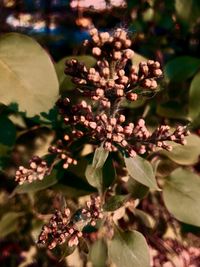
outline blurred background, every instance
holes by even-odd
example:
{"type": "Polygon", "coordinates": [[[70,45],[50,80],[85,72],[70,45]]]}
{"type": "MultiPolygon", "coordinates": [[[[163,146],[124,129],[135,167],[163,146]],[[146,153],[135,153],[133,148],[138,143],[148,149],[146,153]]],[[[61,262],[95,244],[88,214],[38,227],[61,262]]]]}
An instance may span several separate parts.
{"type": "MultiPolygon", "coordinates": [[[[88,31],[93,25],[100,30],[112,32],[114,28],[121,27],[127,29],[133,41],[133,49],[140,59],[146,58],[158,60],[164,70],[164,77],[160,87],[161,91],[151,102],[146,120],[149,125],[165,122],[173,125],[177,122],[190,125],[191,130],[196,136],[200,136],[200,108],[195,104],[196,113],[192,111],[193,117],[189,117],[189,112],[193,107],[190,100],[192,81],[197,80],[195,97],[200,100],[200,81],[199,77],[200,61],[200,0],[195,0],[55,0],[0,0],[0,36],[13,31],[31,36],[40,43],[49,54],[56,66],[65,57],[85,55],[89,53],[81,43],[89,37],[88,31]]],[[[29,117],[25,114],[18,111],[17,105],[13,104],[9,106],[0,105],[0,246],[0,266],[15,267],[30,267],[69,266],[73,267],[86,266],[81,263],[73,263],[73,259],[66,261],[59,258],[42,248],[38,248],[35,244],[37,237],[46,214],[51,213],[56,206],[60,195],[55,195],[53,190],[39,191],[50,185],[34,189],[34,197],[31,190],[26,194],[19,194],[11,195],[16,186],[14,175],[18,166],[28,162],[32,155],[43,155],[52,141],[60,136],[62,132],[61,124],[53,108],[42,117],[37,114],[33,117],[29,117]]],[[[154,254],[153,267],[162,267],[168,260],[168,253],[179,255],[184,252],[189,261],[177,262],[165,266],[187,267],[191,266],[200,267],[200,257],[198,253],[200,245],[200,228],[174,220],[172,225],[181,232],[182,238],[188,242],[178,242],[176,238],[168,239],[164,245],[161,241],[166,233],[166,229],[171,229],[169,215],[165,209],[163,202],[158,198],[156,204],[150,196],[141,203],[141,208],[150,214],[155,211],[154,216],[160,224],[151,234],[151,238],[147,238],[154,254]],[[161,207],[156,209],[158,202],[161,207]],[[167,222],[163,219],[167,217],[167,222]]],[[[74,198],[87,194],[92,190],[84,181],[81,185],[81,190],[76,188],[80,181],[75,179],[73,183],[67,179],[59,190],[64,191],[66,195],[74,198]],[[69,188],[76,190],[69,192],[69,188]]],[[[149,103],[148,99],[147,101],[124,107],[132,109],[127,113],[132,118],[138,118],[149,103]]],[[[164,162],[159,171],[160,176],[165,175],[179,160],[172,158],[164,162]]],[[[197,156],[197,160],[188,160],[187,165],[200,176],[200,162],[197,156]]],[[[66,84],[60,86],[60,94],[66,94],[66,84]]],[[[184,152],[187,159],[187,153],[193,153],[189,150],[184,152]]],[[[74,94],[69,91],[69,96],[74,94]]]]}
{"type": "Polygon", "coordinates": [[[122,0],[86,0],[48,0],[0,0],[0,32],[2,33],[14,31],[27,34],[35,38],[45,46],[47,46],[51,54],[56,61],[63,57],[63,56],[80,53],[79,49],[83,40],[88,37],[87,29],[93,24],[101,30],[111,30],[115,27],[126,27],[134,37],[134,47],[136,51],[140,52],[145,56],[150,56],[159,58],[163,61],[163,57],[168,59],[176,55],[188,55],[197,56],[199,51],[199,28],[200,21],[199,17],[200,7],[199,1],[189,0],[170,0],[166,1],[152,0],[134,0],[130,1],[122,0]]]}

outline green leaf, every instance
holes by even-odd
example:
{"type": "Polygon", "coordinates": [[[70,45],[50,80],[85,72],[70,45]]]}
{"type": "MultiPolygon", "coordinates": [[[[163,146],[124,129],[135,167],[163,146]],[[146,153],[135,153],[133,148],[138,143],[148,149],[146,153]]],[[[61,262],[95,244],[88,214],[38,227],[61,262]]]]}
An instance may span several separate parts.
{"type": "Polygon", "coordinates": [[[142,234],[136,231],[131,232],[127,231],[127,232],[116,231],[113,240],[109,241],[108,246],[108,254],[110,259],[115,263],[117,267],[122,267],[120,266],[127,267],[150,267],[150,262],[149,249],[145,239],[142,234]]]}
{"type": "Polygon", "coordinates": [[[106,201],[106,202],[103,207],[104,210],[107,211],[114,211],[120,208],[124,203],[127,199],[127,195],[114,195],[116,196],[112,196],[107,200],[106,201]]]}
{"type": "Polygon", "coordinates": [[[129,157],[129,158],[124,157],[126,167],[129,174],[132,178],[146,186],[150,188],[158,190],[158,188],[152,166],[148,161],[138,156],[137,156],[133,158],[129,157]]]}
{"type": "Polygon", "coordinates": [[[102,145],[95,150],[95,151],[92,163],[87,166],[85,173],[86,178],[90,185],[91,185],[99,189],[102,189],[103,187],[103,169],[102,169],[107,158],[109,154],[109,151],[105,150],[102,145]]]}
{"type": "Polygon", "coordinates": [[[92,164],[87,166],[85,173],[86,178],[89,183],[90,184],[95,187],[98,188],[102,188],[102,186],[104,190],[108,188],[114,181],[116,178],[116,173],[111,156],[108,156],[107,160],[106,161],[101,169],[94,169],[92,165],[92,164]]]}
{"type": "Polygon", "coordinates": [[[86,169],[85,175],[87,180],[89,184],[99,189],[102,188],[103,184],[103,178],[102,169],[96,169],[90,164],[89,164],[86,169]]]}
{"type": "Polygon", "coordinates": [[[190,118],[194,119],[200,115],[200,107],[199,103],[200,99],[200,72],[198,72],[193,79],[190,86],[189,97],[189,114],[190,118]]]}
{"type": "Polygon", "coordinates": [[[200,16],[200,9],[199,0],[176,0],[175,2],[175,6],[176,12],[179,18],[183,20],[189,22],[187,23],[195,22],[200,16]]]}
{"type": "Polygon", "coordinates": [[[168,62],[165,67],[165,72],[167,77],[170,81],[177,82],[182,82],[193,76],[199,70],[200,66],[200,59],[194,57],[188,56],[181,56],[173,59],[168,62]]]}
{"type": "Polygon", "coordinates": [[[127,183],[127,187],[128,191],[131,195],[132,198],[137,199],[142,199],[147,195],[149,191],[149,187],[146,186],[138,182],[130,177],[130,178],[127,183]]]}
{"type": "Polygon", "coordinates": [[[12,196],[16,194],[31,193],[46,189],[47,188],[51,186],[56,184],[58,181],[55,169],[49,176],[46,176],[42,179],[44,180],[38,180],[31,183],[25,182],[24,184],[20,185],[18,185],[15,189],[12,194],[12,196]]]}
{"type": "Polygon", "coordinates": [[[186,138],[187,143],[188,144],[184,145],[177,144],[173,142],[169,142],[169,144],[173,147],[172,151],[168,151],[164,150],[159,151],[159,154],[167,156],[167,157],[176,163],[182,165],[192,165],[198,162],[199,157],[200,153],[200,139],[197,135],[193,134],[192,134],[187,137],[186,138]]]}
{"type": "Polygon", "coordinates": [[[182,168],[178,168],[167,178],[163,190],[163,195],[165,204],[167,208],[174,216],[174,217],[183,222],[197,226],[200,226],[200,217],[199,213],[200,201],[200,177],[196,174],[188,170],[182,168]]]}
{"type": "Polygon", "coordinates": [[[102,172],[103,170],[103,188],[105,189],[112,185],[113,183],[116,179],[117,175],[116,176],[116,171],[113,163],[111,155],[109,155],[105,163],[104,164],[102,172]]]}
{"type": "Polygon", "coordinates": [[[21,111],[26,111],[30,117],[43,111],[48,111],[54,104],[57,98],[59,87],[56,72],[49,56],[41,46],[33,39],[25,35],[14,33],[10,33],[3,35],[0,39],[0,99],[3,104],[8,105],[12,102],[18,103],[19,109],[21,111]]]}
{"type": "Polygon", "coordinates": [[[57,258],[58,261],[61,262],[64,260],[65,260],[65,258],[73,253],[76,247],[75,246],[71,247],[69,247],[67,241],[62,244],[58,246],[57,246],[51,251],[54,257],[57,258]]]}
{"type": "Polygon", "coordinates": [[[180,166],[171,160],[167,158],[166,158],[162,160],[159,160],[156,172],[156,176],[159,177],[165,177],[170,175],[175,169],[179,167],[180,166]]]}
{"type": "Polygon", "coordinates": [[[0,143],[5,145],[8,146],[13,146],[15,144],[16,138],[16,128],[14,124],[13,124],[11,120],[4,116],[1,116],[0,119],[0,128],[1,126],[0,135],[0,143]]]}
{"type": "Polygon", "coordinates": [[[104,146],[99,146],[101,147],[98,147],[95,151],[93,159],[92,165],[94,169],[98,169],[102,168],[109,154],[109,151],[104,148],[102,147],[104,146]]]}
{"type": "Polygon", "coordinates": [[[90,195],[92,193],[97,192],[93,189],[92,191],[91,189],[89,190],[77,188],[70,186],[62,184],[56,183],[58,184],[56,184],[51,188],[54,190],[60,192],[64,193],[62,194],[70,198],[73,198],[83,196],[90,195]]]}
{"type": "MultiPolygon", "coordinates": [[[[53,190],[57,190],[62,192],[65,195],[69,197],[76,197],[90,194],[96,192],[96,189],[90,185],[88,183],[85,179],[85,176],[84,178],[79,176],[75,173],[70,171],[71,170],[66,170],[60,169],[62,170],[59,170],[57,175],[58,179],[58,183],[53,186],[53,190]]],[[[82,173],[79,173],[79,175],[82,175],[82,173]]]]}
{"type": "Polygon", "coordinates": [[[19,221],[17,220],[24,214],[21,212],[9,212],[4,215],[3,216],[0,220],[0,238],[3,238],[9,234],[16,231],[18,228],[19,221]]]}
{"type": "Polygon", "coordinates": [[[177,119],[181,119],[186,120],[188,119],[188,115],[186,110],[184,108],[182,104],[183,103],[179,103],[176,101],[169,101],[167,102],[162,104],[158,104],[156,109],[156,113],[160,116],[167,118],[177,119]]]}
{"type": "Polygon", "coordinates": [[[104,240],[103,239],[99,239],[91,245],[89,255],[89,261],[91,261],[93,267],[99,267],[106,266],[107,256],[107,246],[104,240]]]}
{"type": "Polygon", "coordinates": [[[75,59],[76,59],[81,62],[85,63],[86,67],[93,67],[91,66],[95,65],[96,61],[92,56],[87,55],[84,55],[80,56],[69,56],[62,59],[58,62],[55,65],[55,67],[57,74],[60,86],[60,92],[62,93],[67,90],[71,90],[74,89],[75,85],[74,84],[71,80],[71,76],[67,75],[64,73],[65,65],[66,60],[75,59]]]}

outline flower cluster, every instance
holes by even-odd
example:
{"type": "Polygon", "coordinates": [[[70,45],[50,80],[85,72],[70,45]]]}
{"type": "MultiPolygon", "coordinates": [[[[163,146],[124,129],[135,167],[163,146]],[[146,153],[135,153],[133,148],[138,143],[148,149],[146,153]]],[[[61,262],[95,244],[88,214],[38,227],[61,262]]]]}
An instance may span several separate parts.
{"type": "MultiPolygon", "coordinates": [[[[70,156],[69,152],[66,148],[62,140],[58,140],[56,144],[49,147],[49,152],[53,154],[56,154],[57,158],[61,159],[63,162],[63,168],[66,169],[70,166],[68,165],[76,165],[77,163],[77,161],[70,156]]],[[[69,141],[70,137],[67,135],[65,135],[64,138],[65,141],[69,141]]]]}
{"type": "MultiPolygon", "coordinates": [[[[22,166],[20,166],[16,172],[15,177],[15,181],[16,181],[20,184],[24,184],[22,183],[27,182],[31,183],[36,180],[43,180],[44,177],[50,174],[51,170],[52,170],[53,164],[50,164],[50,166],[48,166],[47,162],[41,158],[37,156],[34,156],[29,162],[29,168],[26,168],[22,166]]],[[[55,159],[62,160],[63,162],[63,168],[66,169],[71,165],[76,165],[77,161],[71,157],[71,155],[65,146],[62,140],[58,140],[56,144],[57,145],[51,145],[49,148],[49,152],[56,155],[55,159]]],[[[69,141],[69,136],[65,134],[64,139],[65,141],[69,141]]]]}
{"type": "MultiPolygon", "coordinates": [[[[131,40],[128,36],[128,32],[122,29],[117,29],[111,33],[105,32],[98,32],[96,28],[90,29],[91,40],[85,42],[85,45],[91,49],[93,55],[97,60],[95,67],[87,68],[85,64],[74,59],[67,61],[65,71],[66,75],[71,75],[73,81],[82,96],[88,98],[89,102],[83,100],[78,104],[72,105],[68,98],[58,100],[57,105],[60,113],[63,117],[65,123],[71,127],[71,134],[65,134],[63,141],[59,140],[56,145],[52,145],[49,149],[49,152],[55,154],[56,158],[63,161],[63,168],[67,168],[71,164],[77,164],[69,152],[70,144],[80,137],[86,137],[88,141],[98,145],[102,144],[105,149],[109,151],[114,151],[119,150],[127,156],[134,157],[137,153],[142,154],[153,150],[157,147],[169,150],[173,148],[165,141],[173,141],[181,144],[185,144],[185,137],[189,133],[185,127],[179,126],[173,131],[166,125],[160,126],[152,133],[146,128],[144,119],[138,120],[135,124],[127,122],[125,115],[119,113],[120,105],[122,100],[127,100],[134,101],[145,92],[151,91],[157,88],[157,79],[161,77],[162,73],[159,62],[150,60],[146,62],[141,62],[137,65],[133,65],[134,59],[134,52],[130,49],[131,45],[131,40]]],[[[41,179],[48,173],[48,168],[44,161],[31,163],[31,169],[27,169],[20,167],[16,174],[16,180],[22,183],[27,180],[30,182],[38,178],[41,179]]]]}
{"type": "Polygon", "coordinates": [[[176,240],[174,240],[170,238],[169,238],[167,239],[166,239],[160,251],[155,249],[155,248],[150,247],[151,265],[153,267],[162,267],[160,266],[169,267],[179,266],[184,267],[195,267],[199,266],[200,252],[200,251],[197,247],[193,247],[185,246],[176,240]],[[173,251],[173,256],[172,254],[173,251]]]}
{"type": "Polygon", "coordinates": [[[92,53],[97,59],[96,65],[88,69],[83,62],[79,62],[75,59],[68,60],[66,63],[65,73],[72,76],[72,81],[77,85],[77,89],[85,96],[97,101],[104,107],[111,108],[114,102],[124,99],[132,101],[136,101],[139,95],[147,91],[151,91],[157,89],[157,84],[156,80],[162,76],[162,71],[160,68],[160,63],[156,61],[150,60],[146,62],[141,62],[139,66],[133,65],[128,70],[127,65],[128,61],[133,60],[134,62],[134,52],[129,48],[131,45],[131,40],[129,39],[126,31],[118,28],[112,35],[107,32],[98,32],[95,28],[90,31],[91,37],[91,42],[87,41],[85,44],[92,49],[92,53]]]}
{"type": "Polygon", "coordinates": [[[79,238],[83,236],[85,226],[90,225],[95,226],[97,220],[103,217],[102,211],[100,203],[100,197],[98,196],[96,197],[92,196],[90,201],[86,202],[86,207],[78,210],[72,215],[69,208],[65,208],[63,212],[57,210],[50,220],[48,224],[44,225],[42,231],[39,236],[38,243],[45,244],[49,249],[53,249],[58,245],[62,244],[67,241],[68,247],[77,246],[79,242],[79,238]]]}
{"type": "Polygon", "coordinates": [[[66,99],[58,101],[59,112],[63,115],[64,121],[68,124],[72,125],[76,128],[80,128],[80,124],[84,127],[84,131],[76,130],[73,131],[76,136],[78,132],[81,137],[84,134],[90,136],[92,140],[103,144],[104,148],[110,151],[115,151],[119,149],[132,157],[136,155],[136,153],[143,154],[147,151],[151,150],[155,150],[156,147],[162,148],[170,151],[173,148],[165,142],[168,141],[173,141],[181,144],[185,144],[185,137],[190,133],[185,127],[179,126],[172,132],[170,131],[170,127],[166,125],[159,126],[153,133],[149,132],[145,125],[145,121],[141,118],[135,125],[132,123],[126,124],[126,116],[117,113],[114,117],[109,117],[107,114],[103,113],[96,115],[95,110],[83,100],[80,104],[72,105],[70,104],[70,100],[66,98],[66,99]]]}
{"type": "Polygon", "coordinates": [[[170,131],[170,127],[166,125],[160,126],[151,134],[145,126],[145,121],[141,118],[135,125],[132,123],[126,124],[126,118],[123,114],[119,114],[120,103],[124,99],[132,101],[137,100],[139,95],[149,90],[151,91],[157,88],[157,79],[161,77],[162,73],[159,62],[151,60],[144,62],[140,62],[139,66],[133,65],[127,69],[127,63],[134,58],[134,53],[130,48],[131,42],[126,31],[122,29],[117,29],[111,34],[107,32],[99,32],[94,28],[90,30],[91,40],[84,42],[86,46],[90,47],[92,54],[96,57],[97,61],[95,66],[91,68],[87,68],[84,63],[80,62],[75,59],[72,59],[66,62],[65,73],[72,76],[72,81],[76,84],[76,88],[81,92],[83,96],[92,100],[92,104],[88,104],[84,99],[81,103],[72,106],[68,98],[58,100],[57,104],[66,124],[74,125],[73,133],[75,137],[87,136],[98,144],[103,143],[104,148],[110,151],[120,150],[132,157],[137,153],[142,154],[157,147],[169,150],[173,148],[165,142],[168,141],[174,141],[181,144],[185,144],[185,138],[189,133],[184,127],[178,126],[174,132],[170,131]]]}
{"type": "Polygon", "coordinates": [[[39,157],[35,156],[30,160],[29,164],[29,168],[24,168],[26,167],[20,166],[19,168],[16,172],[15,180],[20,184],[22,184],[26,181],[30,183],[34,181],[35,180],[42,180],[44,177],[45,176],[49,174],[50,170],[50,168],[48,167],[46,162],[42,159],[39,157]]]}

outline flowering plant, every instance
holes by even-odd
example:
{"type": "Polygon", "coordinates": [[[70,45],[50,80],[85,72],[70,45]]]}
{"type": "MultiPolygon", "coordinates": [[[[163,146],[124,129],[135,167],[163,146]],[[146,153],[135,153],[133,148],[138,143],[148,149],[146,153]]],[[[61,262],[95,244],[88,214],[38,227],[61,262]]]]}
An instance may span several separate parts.
{"type": "MultiPolygon", "coordinates": [[[[29,193],[28,200],[31,204],[32,210],[29,215],[40,221],[39,229],[34,239],[37,243],[37,249],[46,249],[52,258],[57,257],[63,261],[66,257],[78,251],[86,267],[91,263],[95,266],[135,266],[140,267],[153,266],[158,267],[160,263],[165,264],[171,264],[172,253],[164,245],[161,250],[162,241],[159,235],[151,233],[157,228],[159,232],[158,221],[163,220],[176,235],[178,221],[200,226],[196,213],[198,201],[197,192],[191,184],[195,185],[199,188],[199,182],[195,173],[183,166],[192,165],[198,161],[198,150],[192,158],[193,161],[188,164],[185,159],[180,157],[182,147],[187,147],[187,140],[191,144],[191,138],[196,140],[195,147],[198,138],[190,134],[187,126],[180,123],[175,123],[171,125],[164,119],[161,124],[157,121],[149,121],[148,114],[153,96],[160,92],[163,75],[161,64],[157,61],[145,59],[138,61],[137,56],[132,49],[132,41],[127,31],[121,28],[117,28],[111,32],[100,32],[94,27],[89,32],[90,38],[84,42],[85,49],[90,51],[93,57],[90,64],[73,57],[65,61],[65,70],[62,63],[61,74],[57,73],[62,83],[70,77],[73,84],[68,80],[67,84],[69,91],[61,92],[60,97],[56,102],[56,106],[47,113],[41,113],[41,118],[32,118],[51,128],[48,144],[48,152],[45,146],[45,153],[35,153],[27,165],[27,159],[22,159],[26,164],[19,166],[15,175],[15,180],[18,184],[11,196],[29,193]],[[195,199],[189,216],[183,207],[174,206],[175,202],[183,201],[187,206],[191,198],[188,188],[195,199]],[[142,115],[133,108],[143,102],[148,103],[142,115]],[[42,205],[38,207],[37,201],[40,197],[46,199],[41,201],[42,205]],[[190,175],[191,185],[187,180],[190,175]],[[40,193],[45,192],[41,197],[40,193]]],[[[177,250],[182,249],[181,260],[185,266],[195,266],[199,254],[195,247],[190,248],[186,245],[174,241],[171,236],[166,238],[166,243],[171,245],[177,257],[177,250]]],[[[22,78],[17,87],[26,89],[26,82],[22,78]]],[[[39,109],[45,104],[45,98],[37,99],[39,109]]],[[[21,110],[29,110],[28,104],[19,105],[21,110]]],[[[15,159],[24,153],[14,150],[15,159]]],[[[27,45],[32,41],[26,38],[27,45]]],[[[58,72],[60,68],[59,63],[56,67],[58,72]]],[[[24,38],[20,35],[14,38],[24,38]]],[[[38,94],[41,89],[40,84],[38,94]]]]}
{"type": "Polygon", "coordinates": [[[64,124],[64,136],[48,148],[53,157],[50,162],[35,156],[30,162],[29,168],[19,167],[16,173],[16,180],[21,185],[26,182],[31,183],[36,180],[42,180],[51,173],[54,166],[61,163],[64,169],[68,169],[72,165],[78,166],[80,155],[73,150],[74,144],[80,140],[85,144],[90,144],[94,153],[92,161],[86,168],[85,175],[87,180],[92,186],[97,188],[98,195],[91,195],[91,200],[87,201],[86,205],[73,213],[68,207],[56,211],[48,223],[44,225],[39,236],[38,242],[47,246],[51,250],[57,246],[66,243],[66,246],[74,248],[79,244],[81,239],[88,236],[87,229],[90,225],[99,236],[103,230],[105,236],[108,240],[108,253],[112,261],[119,265],[123,258],[118,261],[116,257],[115,247],[120,238],[124,237],[124,243],[128,242],[126,236],[131,242],[135,239],[143,243],[144,253],[138,258],[136,247],[136,254],[132,259],[134,265],[137,261],[137,267],[148,266],[148,252],[143,237],[138,232],[128,232],[129,226],[122,230],[118,222],[120,218],[116,211],[122,206],[134,211],[136,204],[135,199],[130,192],[118,195],[116,187],[120,187],[120,183],[123,176],[115,177],[108,184],[106,180],[110,177],[103,177],[103,168],[109,159],[113,172],[120,172],[116,169],[123,168],[122,162],[115,167],[120,158],[124,158],[127,174],[145,186],[159,190],[158,186],[154,177],[152,166],[145,158],[150,152],[164,149],[168,151],[172,151],[172,146],[168,144],[168,140],[182,145],[186,143],[185,137],[190,133],[185,127],[179,125],[172,131],[167,124],[156,127],[151,133],[145,125],[145,119],[141,118],[135,122],[129,122],[123,112],[122,105],[123,101],[132,102],[158,91],[157,80],[163,77],[159,62],[151,60],[143,61],[136,65],[130,62],[134,57],[134,53],[131,48],[131,40],[125,30],[118,28],[111,33],[99,31],[93,27],[90,31],[91,41],[85,41],[84,45],[89,48],[96,59],[96,64],[92,67],[87,68],[85,64],[75,59],[66,60],[65,74],[70,75],[75,86],[74,90],[77,90],[81,99],[79,103],[72,103],[68,97],[60,98],[56,104],[64,124]]]}

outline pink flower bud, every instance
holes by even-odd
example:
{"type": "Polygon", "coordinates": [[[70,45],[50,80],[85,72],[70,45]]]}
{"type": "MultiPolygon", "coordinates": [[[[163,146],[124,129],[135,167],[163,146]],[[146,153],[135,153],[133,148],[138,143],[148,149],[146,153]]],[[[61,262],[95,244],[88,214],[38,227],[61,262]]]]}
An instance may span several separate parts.
{"type": "Polygon", "coordinates": [[[116,118],[110,118],[110,124],[114,126],[115,126],[117,122],[116,118]]]}
{"type": "Polygon", "coordinates": [[[115,51],[113,54],[114,61],[115,60],[120,60],[122,56],[122,53],[119,51],[115,51]]]}
{"type": "Polygon", "coordinates": [[[120,97],[122,97],[124,95],[124,91],[121,89],[117,89],[116,91],[116,95],[120,97]]]}
{"type": "Polygon", "coordinates": [[[93,129],[96,129],[97,125],[96,122],[89,122],[89,127],[93,129]]]}
{"type": "Polygon", "coordinates": [[[119,120],[121,123],[125,122],[126,117],[124,115],[120,114],[119,119],[119,120]]]}
{"type": "Polygon", "coordinates": [[[126,94],[126,98],[131,101],[136,101],[138,97],[139,96],[135,93],[130,92],[126,94]]]}
{"type": "Polygon", "coordinates": [[[121,50],[122,45],[123,44],[119,41],[117,41],[114,43],[114,47],[119,50],[120,48],[121,50]]]}
{"type": "Polygon", "coordinates": [[[153,72],[153,74],[157,77],[161,76],[162,74],[162,70],[160,69],[155,69],[153,72]]]}
{"type": "Polygon", "coordinates": [[[93,35],[98,34],[98,30],[96,28],[92,28],[89,32],[89,34],[93,36],[93,35]]]}
{"type": "Polygon", "coordinates": [[[96,56],[100,56],[101,54],[101,49],[98,47],[94,47],[92,50],[92,54],[96,56]]]}
{"type": "Polygon", "coordinates": [[[70,135],[65,135],[64,138],[65,141],[68,141],[70,139],[69,136],[70,135]]]}
{"type": "Polygon", "coordinates": [[[96,95],[100,97],[102,97],[104,94],[104,90],[100,88],[96,89],[96,95]]]}
{"type": "Polygon", "coordinates": [[[81,104],[82,108],[87,108],[87,102],[83,100],[82,102],[81,100],[81,104]]]}
{"type": "Polygon", "coordinates": [[[129,39],[127,39],[124,44],[126,48],[130,47],[131,45],[131,40],[129,39]]]}
{"type": "Polygon", "coordinates": [[[156,89],[157,85],[157,83],[154,79],[153,81],[152,79],[150,88],[152,89],[156,89]]]}
{"type": "Polygon", "coordinates": [[[126,147],[128,144],[128,142],[124,139],[121,143],[123,147],[126,147]]]}
{"type": "Polygon", "coordinates": [[[134,51],[130,49],[126,49],[128,50],[125,50],[124,55],[124,57],[128,59],[132,59],[134,55],[134,51]]]}
{"type": "Polygon", "coordinates": [[[132,148],[129,152],[130,157],[135,157],[137,154],[136,153],[132,148]]]}

